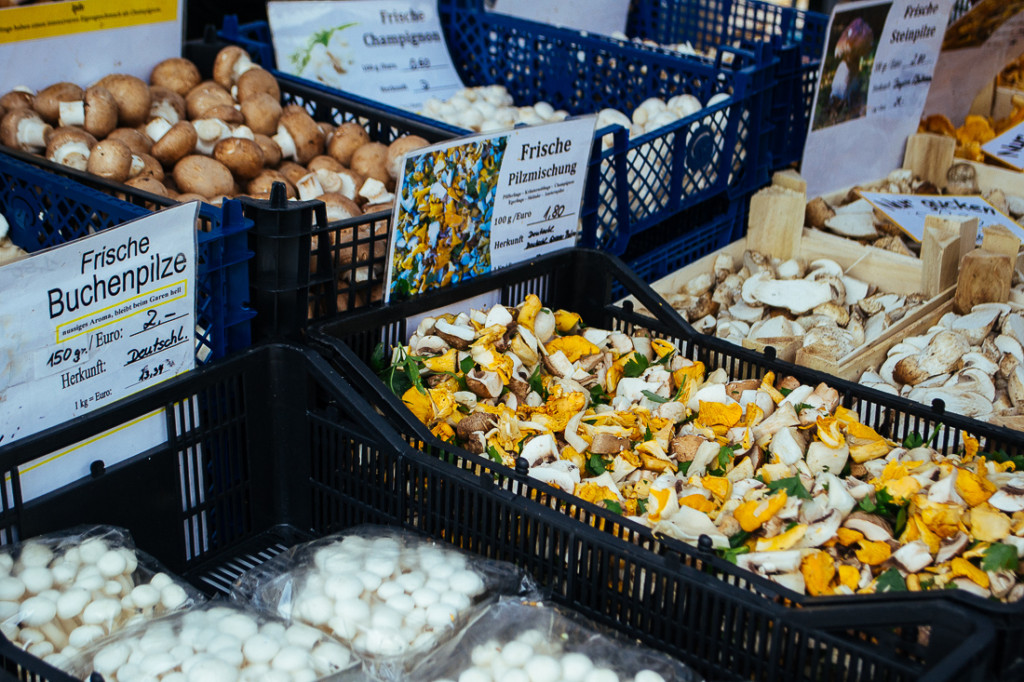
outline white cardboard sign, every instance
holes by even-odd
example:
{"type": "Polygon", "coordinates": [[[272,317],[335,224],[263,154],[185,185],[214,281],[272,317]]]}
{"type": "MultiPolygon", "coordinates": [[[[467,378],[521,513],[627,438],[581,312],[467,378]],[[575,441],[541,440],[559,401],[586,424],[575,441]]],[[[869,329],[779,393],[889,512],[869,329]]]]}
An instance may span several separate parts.
{"type": "MultiPolygon", "coordinates": [[[[19,293],[0,298],[0,445],[4,445],[126,397],[195,367],[196,201],[166,210],[40,253],[0,268],[0,290],[19,293]]],[[[128,457],[139,451],[124,451],[128,457]]]]}
{"type": "Polygon", "coordinates": [[[1014,221],[979,196],[937,196],[860,192],[861,196],[868,201],[916,241],[920,242],[923,236],[926,216],[932,215],[973,217],[979,219],[979,240],[983,228],[1001,224],[1024,241],[1024,230],[1014,221]]]}
{"type": "Polygon", "coordinates": [[[432,97],[445,100],[464,87],[450,58],[434,0],[349,0],[345,1],[306,1],[268,2],[267,9],[278,69],[293,75],[322,83],[330,87],[412,111],[420,110],[424,101],[432,97]]]}
{"type": "Polygon", "coordinates": [[[74,2],[18,3],[0,9],[0,65],[0,93],[21,85],[39,89],[61,81],[72,82],[84,87],[111,73],[125,73],[147,80],[153,67],[163,59],[180,56],[185,2],[181,0],[75,0],[74,2]]]}
{"type": "Polygon", "coordinates": [[[981,146],[983,152],[1018,170],[1024,169],[1024,122],[1007,130],[998,136],[981,146]]]}
{"type": "Polygon", "coordinates": [[[807,179],[809,196],[819,195],[884,175],[901,164],[906,138],[917,129],[931,82],[952,0],[866,0],[839,4],[832,14],[801,169],[802,175],[807,179]]]}
{"type": "Polygon", "coordinates": [[[502,133],[470,136],[427,147],[406,156],[396,195],[388,262],[385,301],[393,294],[415,295],[553,251],[574,246],[578,234],[579,216],[597,117],[587,116],[555,123],[516,128],[502,133]]]}

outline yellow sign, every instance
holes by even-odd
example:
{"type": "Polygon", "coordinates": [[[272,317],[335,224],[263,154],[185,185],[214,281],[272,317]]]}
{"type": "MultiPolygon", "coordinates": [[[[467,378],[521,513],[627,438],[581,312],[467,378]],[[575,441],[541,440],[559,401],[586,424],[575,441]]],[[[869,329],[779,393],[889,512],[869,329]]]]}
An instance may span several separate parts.
{"type": "Polygon", "coordinates": [[[163,22],[177,21],[178,15],[178,0],[81,0],[72,2],[52,2],[20,7],[0,9],[0,43],[9,43],[110,29],[145,25],[163,22]]]}

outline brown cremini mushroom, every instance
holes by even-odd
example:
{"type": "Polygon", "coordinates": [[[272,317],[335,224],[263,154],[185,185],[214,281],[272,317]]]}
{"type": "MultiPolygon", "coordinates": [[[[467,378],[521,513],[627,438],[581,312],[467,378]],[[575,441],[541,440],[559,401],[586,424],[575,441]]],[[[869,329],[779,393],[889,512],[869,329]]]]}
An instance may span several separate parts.
{"type": "Polygon", "coordinates": [[[220,50],[215,59],[213,67],[213,79],[224,88],[229,89],[236,84],[240,76],[249,70],[259,66],[253,64],[247,52],[239,46],[231,45],[220,50]]]}
{"type": "Polygon", "coordinates": [[[127,145],[133,154],[151,153],[152,141],[146,134],[135,128],[121,127],[123,128],[117,128],[107,135],[106,139],[112,139],[117,140],[127,145]]]}
{"type": "Polygon", "coordinates": [[[23,107],[14,109],[6,113],[0,124],[0,142],[7,146],[24,151],[37,152],[44,150],[46,145],[46,140],[53,128],[44,121],[34,109],[23,107]]]}
{"type": "Polygon", "coordinates": [[[229,137],[218,142],[214,148],[213,153],[214,158],[224,164],[233,174],[237,179],[246,180],[256,177],[261,171],[264,165],[263,152],[255,141],[243,138],[229,137]]]}
{"type": "MultiPolygon", "coordinates": [[[[156,137],[150,152],[161,164],[170,167],[185,156],[193,152],[198,138],[196,131],[192,123],[188,121],[180,121],[165,130],[156,137]]],[[[162,128],[166,122],[161,119],[154,119],[147,128],[147,132],[152,137],[157,134],[156,128],[162,128]],[[154,127],[154,133],[149,133],[150,127],[154,127]]]]}
{"type": "Polygon", "coordinates": [[[33,107],[46,122],[52,125],[57,125],[60,119],[60,102],[82,101],[84,94],[83,89],[75,83],[65,82],[58,82],[43,89],[34,98],[33,107]]]}
{"type": "Polygon", "coordinates": [[[129,187],[167,198],[174,198],[173,193],[159,180],[153,176],[141,174],[137,176],[129,179],[124,183],[129,187]]]}
{"type": "Polygon", "coordinates": [[[280,146],[283,158],[293,159],[300,164],[304,164],[324,151],[324,135],[312,118],[300,105],[287,105],[283,110],[279,120],[277,132],[273,137],[274,141],[280,146]]]}
{"type": "Polygon", "coordinates": [[[132,151],[122,142],[108,138],[97,143],[92,149],[88,161],[87,168],[88,172],[114,182],[123,182],[130,177],[132,164],[132,151]]]}
{"type": "Polygon", "coordinates": [[[282,159],[280,147],[274,142],[272,138],[265,134],[261,134],[255,132],[253,139],[260,147],[264,157],[264,165],[268,167],[275,167],[279,165],[282,159]]]}
{"type": "Polygon", "coordinates": [[[118,120],[120,126],[129,127],[141,125],[146,122],[149,115],[151,98],[148,84],[138,78],[127,74],[111,74],[101,79],[95,84],[107,89],[114,98],[117,103],[119,115],[118,120]]]}
{"type": "Polygon", "coordinates": [[[208,199],[212,199],[231,194],[234,188],[234,181],[230,170],[220,162],[210,157],[196,154],[192,154],[183,158],[175,164],[173,172],[175,183],[179,191],[200,194],[208,199]]]}
{"type": "Polygon", "coordinates": [[[241,104],[240,110],[245,122],[255,133],[270,136],[276,133],[282,110],[279,100],[266,93],[255,93],[241,104]]]}
{"type": "Polygon", "coordinates": [[[46,158],[52,162],[82,171],[86,170],[90,151],[97,142],[96,138],[87,132],[76,127],[61,127],[53,130],[47,139],[45,154],[46,158]]]}
{"type": "Polygon", "coordinates": [[[273,182],[281,182],[285,187],[287,198],[292,199],[297,198],[297,192],[293,183],[277,170],[268,168],[264,170],[246,185],[246,191],[249,195],[257,197],[269,196],[273,182]]]}
{"type": "Polygon", "coordinates": [[[19,86],[0,96],[0,107],[8,112],[14,109],[21,108],[32,108],[35,96],[35,92],[26,87],[19,86]]]}
{"type": "Polygon", "coordinates": [[[192,120],[202,118],[207,110],[215,106],[222,105],[233,106],[234,100],[228,90],[214,81],[204,81],[185,94],[187,117],[192,120]]]}
{"type": "Polygon", "coordinates": [[[198,67],[188,59],[177,57],[173,57],[161,61],[152,69],[149,80],[151,85],[165,88],[183,96],[202,81],[198,67]]]}
{"type": "Polygon", "coordinates": [[[253,97],[261,93],[270,95],[274,101],[280,101],[281,94],[279,85],[276,78],[267,70],[260,68],[253,68],[246,71],[237,78],[235,97],[238,102],[243,104],[253,97]]]}
{"type": "Polygon", "coordinates": [[[359,147],[353,154],[351,161],[350,168],[368,179],[372,178],[384,184],[390,191],[394,186],[394,181],[389,174],[387,165],[388,147],[382,143],[372,142],[359,147]]]}
{"type": "Polygon", "coordinates": [[[154,85],[150,86],[151,102],[149,118],[162,118],[173,124],[186,118],[187,109],[184,97],[168,88],[154,85]]]}
{"type": "Polygon", "coordinates": [[[386,168],[391,180],[396,181],[401,174],[402,170],[402,162],[406,154],[429,145],[428,141],[419,136],[413,135],[406,135],[399,138],[390,144],[387,149],[386,162],[386,168]]]}
{"type": "Polygon", "coordinates": [[[360,147],[370,142],[369,134],[363,127],[354,122],[346,122],[338,126],[333,133],[327,146],[327,153],[344,165],[350,167],[353,154],[360,147]]]}

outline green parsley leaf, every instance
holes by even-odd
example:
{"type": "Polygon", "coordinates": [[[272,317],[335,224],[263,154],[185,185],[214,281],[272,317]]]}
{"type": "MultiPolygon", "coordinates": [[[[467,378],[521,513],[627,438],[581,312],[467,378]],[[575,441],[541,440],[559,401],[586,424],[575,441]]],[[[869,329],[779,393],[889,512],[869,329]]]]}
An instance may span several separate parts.
{"type": "Polygon", "coordinates": [[[875,513],[877,509],[875,502],[869,496],[865,496],[858,504],[859,509],[867,513],[875,513]]]}
{"type": "Polygon", "coordinates": [[[812,405],[805,403],[800,403],[795,406],[795,410],[798,415],[804,410],[811,409],[811,410],[816,409],[812,405]]]}
{"type": "Polygon", "coordinates": [[[741,530],[728,538],[730,547],[735,548],[742,546],[751,536],[751,533],[746,531],[741,530]]]}
{"type": "Polygon", "coordinates": [[[794,521],[789,522],[784,528],[784,532],[788,531],[800,524],[799,523],[799,522],[794,520],[794,521]]]}
{"type": "Polygon", "coordinates": [[[902,446],[908,449],[913,449],[922,446],[925,442],[918,432],[916,431],[904,438],[902,446]]]}
{"type": "Polygon", "coordinates": [[[784,397],[789,395],[792,391],[794,389],[782,388],[780,389],[779,390],[780,394],[784,396],[784,397]]]}
{"type": "Polygon", "coordinates": [[[497,463],[502,463],[502,456],[493,445],[489,445],[486,452],[491,459],[497,463]]]}
{"type": "Polygon", "coordinates": [[[611,500],[604,500],[603,502],[605,507],[613,512],[621,515],[624,512],[621,506],[618,502],[611,500]]]}
{"type": "Polygon", "coordinates": [[[654,439],[654,435],[651,431],[649,426],[645,426],[645,430],[644,439],[645,442],[650,441],[654,439]]]}
{"type": "Polygon", "coordinates": [[[693,461],[687,461],[679,464],[678,470],[679,474],[686,475],[693,461]]]}
{"type": "Polygon", "coordinates": [[[650,365],[647,359],[639,353],[634,352],[630,358],[623,367],[623,376],[629,378],[639,377],[650,365]]]}
{"type": "Polygon", "coordinates": [[[604,461],[601,455],[592,453],[586,462],[586,469],[594,476],[598,476],[604,473],[607,469],[604,461]]]}
{"type": "Polygon", "coordinates": [[[370,360],[370,365],[375,374],[379,374],[387,368],[383,342],[379,342],[374,348],[370,360]]]}
{"type": "Polygon", "coordinates": [[[997,542],[990,545],[984,552],[984,557],[981,564],[982,569],[988,571],[1008,570],[1015,571],[1019,565],[1019,561],[1016,548],[1007,544],[997,542]]]}
{"type": "Polygon", "coordinates": [[[667,365],[670,360],[674,354],[674,351],[665,353],[665,354],[653,362],[652,365],[667,365]]]}
{"type": "Polygon", "coordinates": [[[607,404],[610,402],[610,398],[601,384],[595,384],[590,390],[591,402],[594,404],[607,404]]]}
{"type": "Polygon", "coordinates": [[[475,362],[471,356],[466,356],[460,363],[460,369],[463,374],[470,372],[475,366],[475,362]]]}
{"type": "Polygon", "coordinates": [[[637,514],[640,515],[646,514],[647,510],[648,502],[648,498],[637,498],[637,514]]]}
{"type": "Polygon", "coordinates": [[[653,402],[658,403],[665,403],[669,402],[669,399],[662,396],[656,394],[648,390],[642,390],[641,393],[646,397],[653,402]]]}
{"type": "Polygon", "coordinates": [[[750,552],[750,548],[744,544],[738,547],[721,550],[720,553],[721,557],[731,563],[736,564],[737,562],[736,557],[750,552]]]}
{"type": "Polygon", "coordinates": [[[771,481],[767,484],[769,489],[774,492],[784,490],[788,496],[794,496],[803,499],[811,499],[811,496],[802,483],[798,475],[788,478],[778,479],[771,481]]]}
{"type": "Polygon", "coordinates": [[[879,593],[901,591],[907,591],[907,587],[904,579],[896,568],[890,568],[881,574],[876,581],[876,592],[879,593]]]}
{"type": "Polygon", "coordinates": [[[528,381],[531,390],[535,391],[537,393],[546,401],[548,395],[547,391],[544,387],[541,375],[541,366],[539,363],[531,375],[528,381]]]}

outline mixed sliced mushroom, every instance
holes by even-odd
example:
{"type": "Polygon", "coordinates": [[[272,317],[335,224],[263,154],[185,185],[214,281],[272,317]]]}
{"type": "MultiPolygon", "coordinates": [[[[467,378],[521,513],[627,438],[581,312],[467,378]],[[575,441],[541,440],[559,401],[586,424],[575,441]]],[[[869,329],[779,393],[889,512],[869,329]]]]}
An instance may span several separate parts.
{"type": "Polygon", "coordinates": [[[806,263],[796,259],[781,261],[748,249],[740,263],[726,252],[715,257],[712,271],[702,273],[685,284],[680,291],[664,295],[669,304],[698,331],[740,344],[746,339],[781,348],[799,341],[805,352],[829,361],[837,361],[881,335],[883,331],[923,303],[924,296],[878,292],[868,283],[847,275],[838,263],[824,258],[806,263]]]}
{"type": "Polygon", "coordinates": [[[723,369],[711,370],[684,357],[665,339],[584,326],[578,314],[547,309],[531,294],[516,308],[503,306],[422,320],[407,346],[397,346],[380,376],[435,436],[510,466],[524,459],[530,476],[650,527],[657,534],[696,544],[705,535],[720,555],[802,593],[824,595],[958,587],[984,596],[1013,601],[1024,594],[1017,563],[1024,552],[1024,471],[1024,457],[979,454],[978,442],[965,434],[960,452],[941,455],[916,433],[900,444],[885,438],[843,406],[836,391],[825,384],[805,385],[791,377],[730,381],[723,369]]]}
{"type": "Polygon", "coordinates": [[[926,404],[941,398],[949,411],[969,417],[987,420],[1024,414],[1024,309],[1008,303],[984,303],[975,306],[966,316],[948,312],[923,334],[906,338],[892,347],[882,365],[861,374],[860,384],[926,404]]]}

